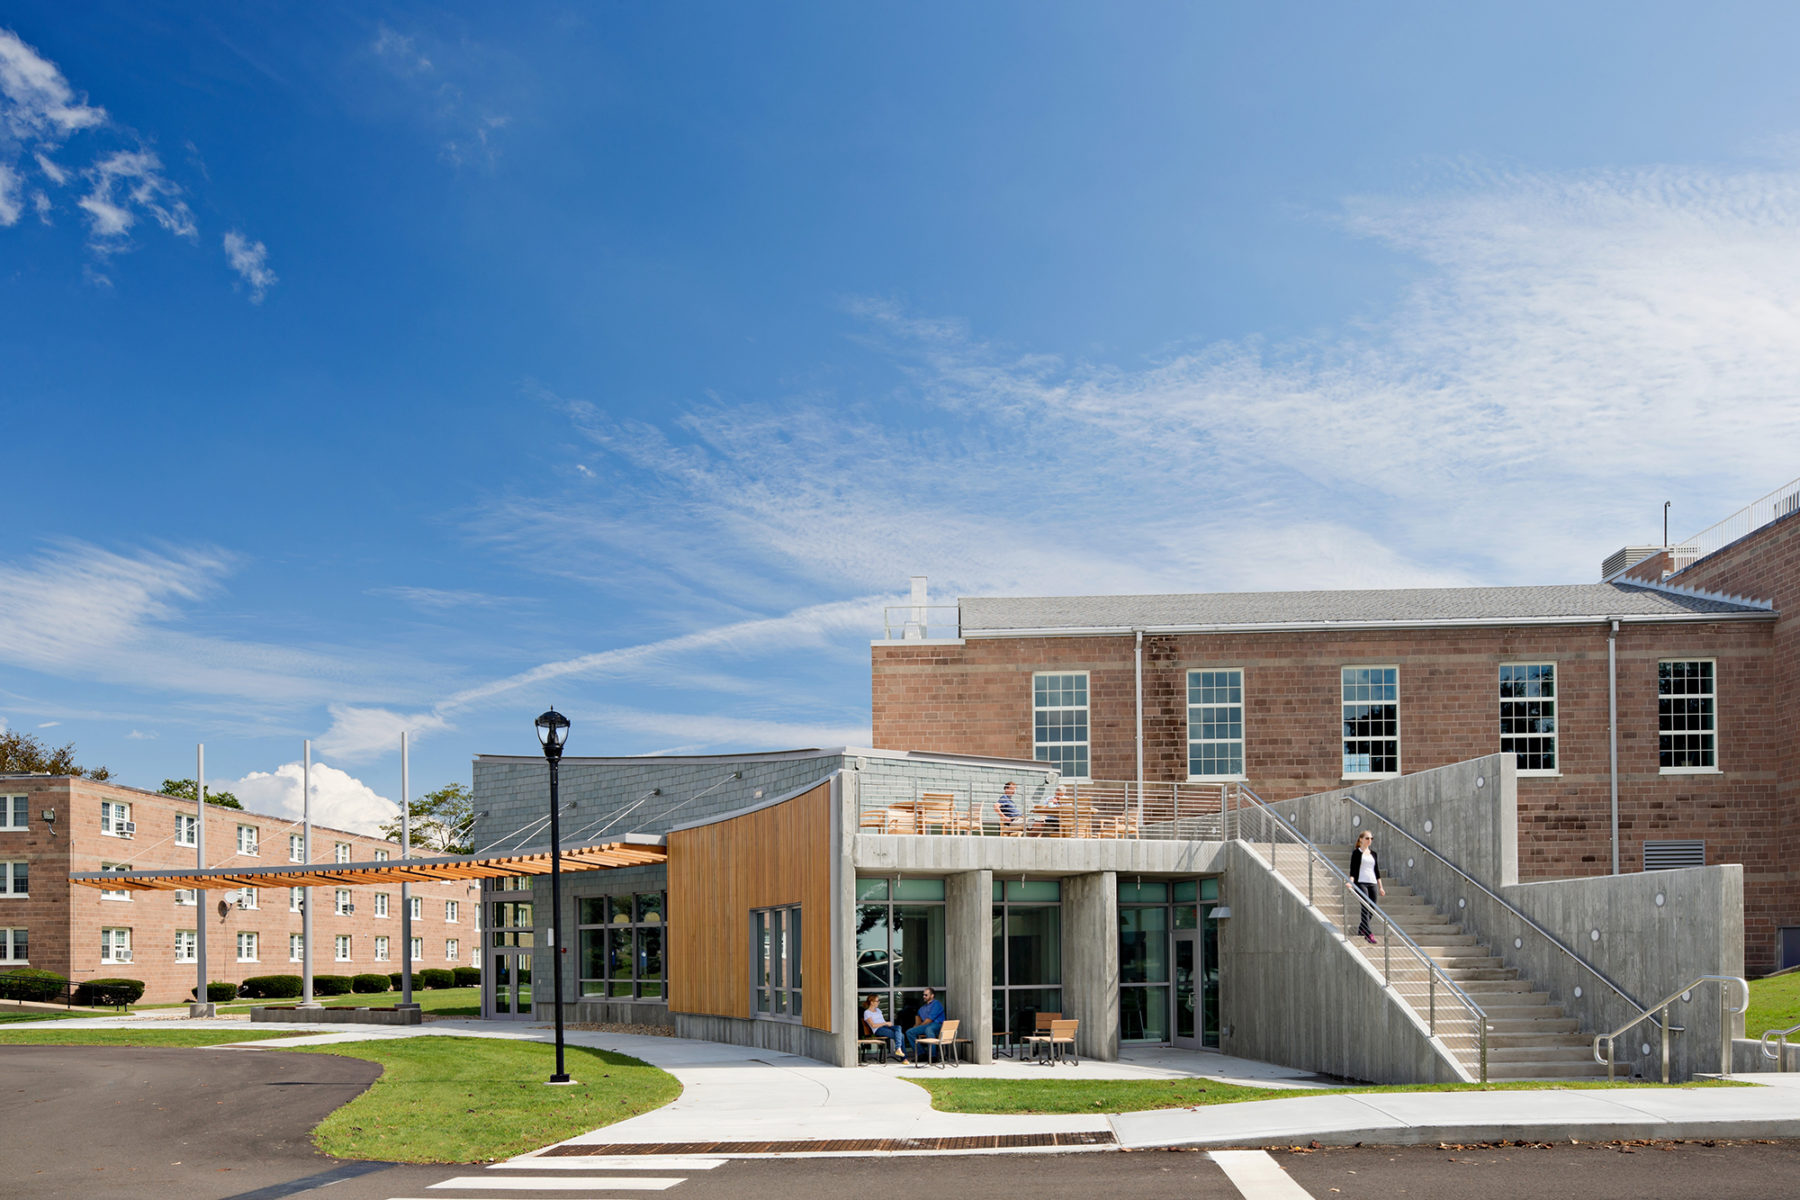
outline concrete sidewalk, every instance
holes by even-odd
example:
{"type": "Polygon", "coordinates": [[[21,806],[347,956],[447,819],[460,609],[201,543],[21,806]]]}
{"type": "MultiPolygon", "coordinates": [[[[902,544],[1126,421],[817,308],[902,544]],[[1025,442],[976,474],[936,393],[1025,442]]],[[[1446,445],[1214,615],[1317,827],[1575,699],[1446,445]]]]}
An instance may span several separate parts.
{"type": "MultiPolygon", "coordinates": [[[[896,1064],[839,1069],[805,1058],[713,1042],[569,1030],[567,1044],[610,1050],[646,1061],[674,1075],[684,1086],[683,1096],[659,1110],[569,1139],[568,1148],[716,1143],[757,1144],[764,1153],[806,1153],[809,1142],[909,1143],[898,1152],[928,1152],[936,1139],[1027,1138],[1041,1143],[1017,1148],[1043,1153],[1060,1134],[1096,1141],[1082,1149],[1342,1144],[1724,1138],[1800,1138],[1800,1075],[1760,1074],[1735,1077],[1762,1086],[1707,1089],[1644,1087],[1614,1090],[1537,1089],[1532,1091],[1320,1094],[1334,1082],[1281,1067],[1206,1052],[1131,1050],[1121,1062],[1051,1067],[1013,1061],[940,1070],[896,1064]],[[1295,1098],[1115,1115],[980,1115],[937,1112],[915,1080],[969,1078],[1034,1079],[1168,1079],[1193,1077],[1295,1090],[1295,1098]]],[[[438,1021],[415,1027],[333,1026],[328,1031],[282,1039],[280,1045],[318,1045],[399,1037],[455,1036],[548,1041],[548,1026],[475,1021],[438,1021]]],[[[8,1025],[6,1029],[120,1028],[165,1023],[131,1016],[8,1025]]],[[[247,1022],[180,1020],[166,1028],[251,1030],[247,1022]]]]}

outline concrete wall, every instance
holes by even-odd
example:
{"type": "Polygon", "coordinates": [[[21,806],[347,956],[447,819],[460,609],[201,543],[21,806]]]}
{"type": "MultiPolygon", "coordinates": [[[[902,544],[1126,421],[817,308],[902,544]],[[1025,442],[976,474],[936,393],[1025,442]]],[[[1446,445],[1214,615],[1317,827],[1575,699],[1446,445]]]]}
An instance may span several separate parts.
{"type": "Polygon", "coordinates": [[[1374,968],[1332,932],[1296,891],[1241,844],[1232,843],[1227,849],[1230,918],[1220,924],[1221,1048],[1225,1053],[1352,1079],[1397,1083],[1455,1082],[1466,1078],[1408,1005],[1387,992],[1374,968]]]}
{"type": "Polygon", "coordinates": [[[960,1020],[959,1036],[970,1038],[969,1054],[977,1064],[992,1062],[992,998],[993,956],[992,951],[993,873],[985,869],[946,876],[946,1016],[960,1020]]]}
{"type": "Polygon", "coordinates": [[[1065,877],[1062,881],[1063,1016],[1079,1020],[1076,1048],[1080,1056],[1109,1061],[1117,1059],[1119,1048],[1119,960],[1118,875],[1113,870],[1065,877]]]}
{"type": "Polygon", "coordinates": [[[809,1028],[796,1022],[747,1019],[676,1013],[673,1018],[677,1036],[761,1048],[785,1054],[799,1055],[837,1066],[852,1066],[856,1064],[853,1040],[849,1057],[843,1057],[842,1040],[839,1034],[809,1028]]]}
{"type": "Polygon", "coordinates": [[[962,871],[989,870],[999,874],[1072,875],[1103,871],[1125,874],[1166,875],[1195,875],[1216,873],[1222,866],[1223,842],[1136,841],[1127,839],[1009,838],[977,836],[856,834],[852,844],[852,865],[866,873],[947,875],[962,871]]]}

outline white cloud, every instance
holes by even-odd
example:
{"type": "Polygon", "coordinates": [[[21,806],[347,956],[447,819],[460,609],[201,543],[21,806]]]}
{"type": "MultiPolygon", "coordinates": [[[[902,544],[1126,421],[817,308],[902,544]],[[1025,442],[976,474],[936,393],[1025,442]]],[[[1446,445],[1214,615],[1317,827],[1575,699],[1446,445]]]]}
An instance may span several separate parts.
{"type": "Polygon", "coordinates": [[[75,131],[103,124],[107,117],[103,109],[88,106],[78,98],[58,69],[9,30],[0,29],[0,125],[15,142],[40,140],[54,142],[75,131]]]}
{"type": "Polygon", "coordinates": [[[53,728],[59,726],[61,721],[51,721],[39,723],[38,728],[43,729],[53,728]]]}
{"type": "Polygon", "coordinates": [[[59,185],[66,183],[70,176],[68,172],[40,151],[33,156],[43,174],[54,184],[59,185]]]}
{"type": "Polygon", "coordinates": [[[152,151],[115,151],[83,172],[92,189],[77,202],[89,215],[91,236],[96,247],[114,249],[135,223],[139,212],[147,214],[160,226],[176,236],[194,238],[198,231],[187,203],[181,198],[182,190],[162,173],[162,162],[152,151]]]}
{"type": "Polygon", "coordinates": [[[405,732],[414,737],[442,731],[450,727],[446,719],[431,712],[404,714],[383,708],[333,704],[329,708],[333,725],[317,740],[321,753],[337,758],[360,761],[388,753],[398,753],[400,734],[405,732]]]}
{"type": "Polygon", "coordinates": [[[0,227],[9,227],[17,223],[23,211],[22,196],[23,181],[18,173],[3,163],[0,163],[0,227]]]}
{"type": "Polygon", "coordinates": [[[140,741],[156,740],[159,736],[155,731],[148,732],[132,729],[125,736],[127,740],[140,741]]]}
{"type": "MultiPolygon", "coordinates": [[[[347,772],[315,760],[311,768],[312,801],[311,816],[314,825],[379,836],[379,824],[397,818],[399,806],[347,772]]],[[[303,766],[299,761],[280,765],[274,772],[252,772],[237,781],[219,786],[237,795],[247,809],[300,821],[303,813],[303,766]]],[[[314,851],[317,858],[319,846],[315,839],[314,851]]]]}
{"type": "Polygon", "coordinates": [[[225,234],[223,241],[224,250],[230,265],[251,289],[251,303],[260,304],[267,289],[278,281],[278,277],[266,265],[267,252],[264,243],[251,241],[238,231],[234,230],[225,234]]]}
{"type": "Polygon", "coordinates": [[[378,27],[378,36],[370,49],[400,75],[409,76],[429,71],[433,68],[430,59],[417,50],[415,40],[394,30],[383,24],[378,27]]]}
{"type": "Polygon", "coordinates": [[[412,586],[394,586],[369,590],[371,595],[398,599],[422,609],[438,611],[471,607],[479,608],[508,606],[526,602],[518,597],[499,596],[465,590],[440,589],[412,586]]]}

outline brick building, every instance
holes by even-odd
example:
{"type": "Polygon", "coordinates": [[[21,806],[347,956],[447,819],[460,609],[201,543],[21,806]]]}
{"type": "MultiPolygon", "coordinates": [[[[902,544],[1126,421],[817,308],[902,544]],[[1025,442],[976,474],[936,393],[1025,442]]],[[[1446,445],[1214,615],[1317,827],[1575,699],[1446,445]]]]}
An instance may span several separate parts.
{"type": "MultiPolygon", "coordinates": [[[[184,1001],[195,983],[198,930],[205,923],[209,974],[213,981],[241,982],[246,976],[301,973],[302,889],[285,887],[209,892],[203,913],[193,892],[101,891],[69,883],[72,872],[193,868],[196,864],[195,802],[84,778],[0,775],[0,970],[26,966],[54,971],[73,980],[122,977],[145,981],[145,1003],[184,1001]]],[[[314,972],[321,974],[392,973],[408,956],[401,942],[399,888],[393,887],[314,888],[314,972]]],[[[414,883],[412,969],[479,964],[480,902],[475,883],[414,883]]],[[[303,861],[300,825],[285,818],[207,805],[206,836],[208,867],[282,866],[303,861]]],[[[394,842],[313,825],[312,862],[365,861],[399,855],[394,842]]]]}
{"type": "Polygon", "coordinates": [[[1747,970],[1758,973],[1800,961],[1800,766],[1795,757],[1800,658],[1800,520],[1800,480],[1684,545],[1612,557],[1601,584],[1367,591],[961,599],[954,637],[933,636],[922,600],[871,654],[874,746],[1053,762],[1069,779],[1245,782],[1270,801],[1305,795],[1503,752],[1517,753],[1520,878],[1551,879],[1689,865],[1743,864],[1747,970]]]}

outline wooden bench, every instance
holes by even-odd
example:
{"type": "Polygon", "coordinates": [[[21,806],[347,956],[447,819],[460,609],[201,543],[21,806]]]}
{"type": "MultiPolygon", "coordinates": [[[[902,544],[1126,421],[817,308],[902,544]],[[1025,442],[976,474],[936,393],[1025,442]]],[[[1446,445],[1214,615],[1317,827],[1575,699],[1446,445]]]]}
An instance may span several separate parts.
{"type": "Polygon", "coordinates": [[[877,1053],[877,1065],[885,1065],[889,1059],[890,1041],[884,1037],[862,1037],[857,1040],[859,1065],[863,1065],[867,1059],[867,1054],[870,1048],[874,1048],[877,1053]]]}

